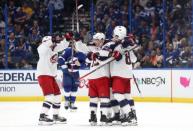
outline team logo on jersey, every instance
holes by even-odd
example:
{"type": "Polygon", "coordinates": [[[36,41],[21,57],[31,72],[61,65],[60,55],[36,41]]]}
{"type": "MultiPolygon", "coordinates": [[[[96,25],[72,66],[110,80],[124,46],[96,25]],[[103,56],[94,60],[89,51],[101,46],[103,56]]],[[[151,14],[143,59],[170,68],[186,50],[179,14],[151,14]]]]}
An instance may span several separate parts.
{"type": "Polygon", "coordinates": [[[58,60],[58,55],[56,54],[54,55],[50,58],[50,62],[52,63],[56,63],[58,60]]]}

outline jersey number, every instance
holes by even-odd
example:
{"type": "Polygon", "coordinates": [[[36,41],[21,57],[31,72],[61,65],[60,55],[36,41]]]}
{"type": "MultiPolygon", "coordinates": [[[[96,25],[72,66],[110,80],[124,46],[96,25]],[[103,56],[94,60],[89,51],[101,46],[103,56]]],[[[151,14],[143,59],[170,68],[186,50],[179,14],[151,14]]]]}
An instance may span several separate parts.
{"type": "Polygon", "coordinates": [[[131,63],[129,52],[125,52],[125,60],[126,64],[130,65],[131,63]]]}

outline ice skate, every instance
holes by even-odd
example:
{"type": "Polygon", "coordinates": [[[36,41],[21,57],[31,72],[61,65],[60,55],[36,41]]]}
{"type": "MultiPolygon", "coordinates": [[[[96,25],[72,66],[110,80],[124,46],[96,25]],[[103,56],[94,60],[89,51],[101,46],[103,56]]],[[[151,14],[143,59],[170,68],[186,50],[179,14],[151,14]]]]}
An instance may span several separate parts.
{"type": "Polygon", "coordinates": [[[131,122],[130,125],[135,126],[138,124],[137,121],[136,111],[135,110],[131,110],[129,113],[129,118],[131,122]]]}
{"type": "Polygon", "coordinates": [[[91,125],[92,126],[96,126],[97,124],[97,119],[96,115],[94,111],[91,111],[91,113],[89,121],[91,125]]]}
{"type": "Polygon", "coordinates": [[[48,118],[48,115],[44,114],[40,114],[39,122],[38,125],[53,125],[54,123],[52,119],[48,118]]]}
{"type": "Polygon", "coordinates": [[[112,123],[111,119],[107,118],[107,116],[102,114],[102,111],[101,113],[100,124],[101,126],[106,125],[107,125],[111,126],[112,124],[112,123]]]}
{"type": "Polygon", "coordinates": [[[69,109],[70,105],[69,101],[65,101],[64,107],[67,111],[69,109]]]}
{"type": "Polygon", "coordinates": [[[70,103],[69,109],[70,108],[72,112],[77,111],[77,107],[73,104],[75,103],[70,103]]]}
{"type": "Polygon", "coordinates": [[[124,114],[121,119],[121,125],[123,126],[127,126],[131,125],[131,121],[129,115],[124,114]]]}
{"type": "Polygon", "coordinates": [[[53,120],[55,124],[66,124],[67,120],[67,119],[58,115],[53,115],[53,120]]]}
{"type": "Polygon", "coordinates": [[[121,124],[120,113],[118,112],[119,113],[115,113],[113,117],[111,119],[113,125],[120,125],[121,124]]]}

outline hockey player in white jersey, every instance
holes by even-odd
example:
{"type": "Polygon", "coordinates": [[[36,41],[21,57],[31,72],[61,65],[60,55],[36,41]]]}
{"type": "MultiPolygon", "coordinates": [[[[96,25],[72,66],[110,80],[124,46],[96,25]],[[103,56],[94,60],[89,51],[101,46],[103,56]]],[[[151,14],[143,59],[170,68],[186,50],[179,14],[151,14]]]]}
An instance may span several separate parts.
{"type": "Polygon", "coordinates": [[[135,124],[136,124],[137,120],[135,113],[136,112],[132,110],[130,104],[134,104],[132,103],[131,102],[131,84],[130,82],[133,77],[132,76],[132,63],[135,63],[137,60],[136,56],[134,55],[133,51],[128,51],[132,46],[133,41],[130,39],[126,37],[127,33],[126,28],[123,26],[116,26],[113,32],[113,39],[114,43],[112,42],[109,46],[113,47],[112,51],[113,49],[114,54],[122,56],[121,57],[121,59],[117,61],[114,61],[110,63],[110,69],[112,85],[112,90],[114,98],[118,101],[120,108],[123,114],[123,116],[121,119],[121,121],[122,125],[135,124]],[[114,46],[111,45],[115,44],[114,45],[114,46]]]}
{"type": "MultiPolygon", "coordinates": [[[[89,121],[91,124],[92,125],[96,125],[97,123],[97,108],[100,101],[101,116],[100,119],[100,123],[103,125],[111,125],[111,123],[110,119],[107,118],[107,115],[109,107],[109,99],[110,95],[109,80],[109,66],[108,64],[104,66],[88,76],[89,98],[90,96],[90,110],[91,112],[89,121]]],[[[105,35],[102,33],[97,33],[93,36],[93,40],[94,46],[91,47],[91,52],[89,52],[87,56],[90,61],[90,67],[91,69],[95,68],[105,61],[109,56],[109,52],[101,49],[104,43],[105,39],[105,35]]]]}
{"type": "Polygon", "coordinates": [[[39,60],[37,64],[37,72],[38,82],[42,90],[45,99],[43,103],[41,112],[39,120],[39,124],[42,125],[50,125],[54,123],[66,123],[66,118],[59,116],[59,112],[61,100],[61,96],[60,95],[61,93],[59,88],[57,84],[55,79],[57,71],[57,65],[58,55],[57,53],[63,50],[68,47],[69,43],[65,39],[58,43],[53,42],[52,36],[46,36],[44,37],[43,37],[41,45],[38,48],[39,60]],[[52,109],[53,107],[53,119],[51,119],[48,117],[48,113],[51,107],[52,109]]]}

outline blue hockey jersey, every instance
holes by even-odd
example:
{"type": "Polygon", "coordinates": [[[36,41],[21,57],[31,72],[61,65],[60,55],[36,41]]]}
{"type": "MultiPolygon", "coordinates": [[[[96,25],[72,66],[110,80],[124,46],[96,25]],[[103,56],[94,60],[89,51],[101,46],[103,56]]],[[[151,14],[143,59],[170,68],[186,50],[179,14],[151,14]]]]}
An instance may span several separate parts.
{"type": "Polygon", "coordinates": [[[81,69],[86,67],[86,55],[83,53],[78,51],[74,51],[71,47],[67,48],[66,48],[62,54],[63,55],[59,56],[58,63],[62,70],[69,69],[73,69],[73,73],[75,71],[78,71],[78,69],[81,69]],[[75,65],[75,61],[77,61],[78,60],[80,64],[80,66],[75,65]],[[73,51],[75,52],[72,52],[73,51]]]}

